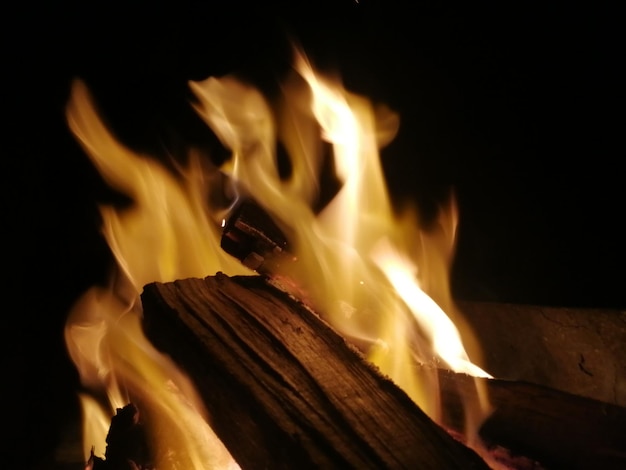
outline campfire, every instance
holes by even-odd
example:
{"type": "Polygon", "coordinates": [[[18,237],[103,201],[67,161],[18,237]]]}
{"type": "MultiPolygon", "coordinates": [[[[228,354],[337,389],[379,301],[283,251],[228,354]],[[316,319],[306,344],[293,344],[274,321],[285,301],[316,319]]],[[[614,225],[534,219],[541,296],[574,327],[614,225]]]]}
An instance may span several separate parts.
{"type": "Polygon", "coordinates": [[[67,319],[66,344],[85,388],[81,394],[84,460],[88,469],[136,467],[161,469],[308,468],[478,468],[506,469],[543,468],[573,462],[624,463],[619,424],[625,415],[619,407],[530,384],[503,380],[487,368],[477,335],[450,292],[449,273],[454,254],[458,213],[453,193],[434,223],[424,224],[416,207],[393,208],[379,160],[379,150],[394,139],[402,116],[343,87],[340,80],[317,71],[302,50],[294,49],[293,75],[284,80],[281,98],[270,100],[252,85],[230,76],[190,82],[195,110],[230,153],[225,162],[215,163],[199,149],[192,149],[185,164],[166,166],[125,146],[106,125],[85,83],[74,82],[66,116],[71,130],[107,183],[132,201],[125,207],[101,206],[103,232],[116,261],[107,287],[94,287],[78,300],[67,319]],[[576,420],[589,426],[584,432],[570,429],[576,420]],[[543,442],[549,427],[554,431],[552,445],[543,442]],[[287,156],[287,169],[278,162],[282,150],[287,156]]]}

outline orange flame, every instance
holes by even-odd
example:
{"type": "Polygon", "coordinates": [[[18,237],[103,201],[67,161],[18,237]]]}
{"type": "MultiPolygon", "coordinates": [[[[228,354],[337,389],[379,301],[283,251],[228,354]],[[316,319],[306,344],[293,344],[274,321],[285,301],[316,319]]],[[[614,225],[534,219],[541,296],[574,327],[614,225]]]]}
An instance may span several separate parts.
{"type": "MultiPolygon", "coordinates": [[[[400,122],[397,115],[384,106],[374,107],[366,98],[349,93],[337,82],[317,74],[302,53],[295,52],[295,75],[285,84],[283,101],[272,107],[256,89],[228,76],[189,83],[198,100],[196,110],[232,154],[232,158],[215,172],[228,176],[240,195],[251,195],[289,235],[298,262],[284,268],[284,273],[304,285],[315,306],[341,333],[355,341],[375,364],[407,392],[423,410],[436,419],[439,411],[432,371],[415,365],[443,362],[453,370],[481,377],[491,377],[470,359],[456,326],[463,325],[449,293],[448,271],[454,248],[457,213],[454,201],[441,212],[439,231],[421,231],[414,208],[398,217],[392,209],[379,159],[379,149],[394,138],[400,122]],[[334,198],[317,214],[312,207],[320,192],[321,141],[332,145],[336,176],[342,184],[334,198]],[[289,178],[279,176],[275,147],[279,139],[290,154],[292,169],[289,178]]],[[[102,207],[103,231],[118,264],[108,288],[93,288],[75,305],[66,325],[66,342],[86,389],[92,392],[81,397],[85,411],[85,456],[94,444],[100,455],[112,411],[128,403],[131,397],[145,405],[160,449],[172,449],[182,467],[172,466],[172,454],[158,456],[162,468],[238,468],[207,423],[202,404],[189,381],[168,358],[157,352],[142,335],[139,293],[147,283],[189,277],[204,277],[220,271],[230,274],[254,274],[220,249],[221,216],[206,205],[206,173],[194,158],[180,180],[154,160],[136,154],[117,141],[100,120],[84,83],[75,82],[67,111],[69,126],[109,185],[130,196],[135,203],[129,208],[102,207]],[[167,427],[168,433],[157,432],[167,427]]],[[[469,345],[475,345],[469,331],[462,332],[469,345]]]]}

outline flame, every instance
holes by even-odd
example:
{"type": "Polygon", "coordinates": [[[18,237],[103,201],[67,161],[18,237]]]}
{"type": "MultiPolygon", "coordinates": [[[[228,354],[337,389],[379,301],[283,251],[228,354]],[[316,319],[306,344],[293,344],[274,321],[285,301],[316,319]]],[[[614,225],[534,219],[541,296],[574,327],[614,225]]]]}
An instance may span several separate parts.
{"type": "Polygon", "coordinates": [[[157,456],[160,468],[235,468],[231,457],[208,425],[203,407],[190,382],[169,359],[156,351],[142,333],[139,295],[144,285],[154,281],[164,282],[184,277],[205,276],[220,269],[230,272],[244,274],[249,272],[219,248],[220,230],[206,215],[204,179],[197,167],[192,167],[183,184],[162,166],[143,156],[134,153],[119,143],[102,123],[83,82],[75,82],[67,109],[69,126],[107,182],[133,199],[134,205],[126,210],[108,206],[101,207],[104,234],[117,262],[117,268],[107,288],[93,287],[77,302],[69,316],[65,334],[69,352],[80,373],[82,384],[95,395],[107,395],[107,400],[82,399],[86,420],[84,451],[87,457],[93,445],[98,456],[104,454],[104,444],[110,418],[114,411],[128,403],[131,397],[145,405],[141,407],[153,423],[153,439],[162,440],[154,449],[176,449],[177,466],[171,466],[172,455],[157,456]]]}
{"type": "Polygon", "coordinates": [[[132,400],[142,402],[159,444],[155,448],[172,450],[158,456],[161,468],[238,468],[236,463],[209,427],[201,402],[190,382],[169,359],[156,351],[142,334],[139,292],[149,282],[208,276],[218,272],[255,275],[219,247],[225,212],[207,205],[207,190],[216,175],[226,176],[239,198],[252,197],[288,235],[295,262],[281,266],[281,274],[297,281],[313,305],[344,335],[350,338],[433,418],[439,417],[435,367],[416,367],[444,362],[450,369],[479,377],[491,377],[470,359],[464,341],[477,356],[476,342],[454,306],[449,287],[448,274],[454,250],[457,216],[454,198],[442,209],[436,230],[422,230],[414,207],[398,215],[392,208],[380,162],[379,149],[395,137],[400,120],[393,111],[345,90],[339,81],[317,74],[302,52],[295,51],[294,74],[285,84],[282,100],[270,104],[257,89],[229,76],[189,83],[197,99],[195,109],[231,153],[231,158],[217,169],[195,157],[177,176],[151,157],[137,154],[116,140],[100,118],[84,83],[75,81],[67,111],[70,128],[106,181],[134,201],[130,208],[102,206],[103,232],[118,264],[107,287],[93,287],[76,304],[67,320],[66,343],[87,392],[81,397],[85,411],[85,456],[94,444],[100,455],[112,412],[132,400]],[[313,210],[323,184],[319,176],[325,158],[322,141],[331,145],[335,174],[341,187],[320,212],[313,210]],[[277,141],[285,147],[292,163],[289,177],[280,176],[277,163],[277,141]]]}

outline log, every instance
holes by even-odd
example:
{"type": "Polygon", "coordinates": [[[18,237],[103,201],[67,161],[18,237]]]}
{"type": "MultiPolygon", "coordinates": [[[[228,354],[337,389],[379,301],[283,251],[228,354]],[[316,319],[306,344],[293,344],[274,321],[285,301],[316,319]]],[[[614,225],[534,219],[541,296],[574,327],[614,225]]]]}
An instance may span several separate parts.
{"type": "Polygon", "coordinates": [[[479,429],[479,435],[488,450],[504,452],[503,458],[522,455],[548,469],[586,470],[592,468],[600,468],[604,470],[621,470],[626,468],[626,408],[597,400],[572,394],[533,383],[498,379],[478,379],[449,371],[440,370],[439,375],[444,411],[443,426],[453,432],[458,432],[463,423],[457,417],[464,398],[474,393],[476,382],[484,382],[493,411],[479,429]]]}
{"type": "Polygon", "coordinates": [[[229,276],[220,273],[203,279],[184,279],[169,283],[153,283],[146,285],[141,296],[146,334],[155,346],[171,356],[193,380],[208,409],[213,429],[243,469],[335,469],[489,469],[488,465],[477,453],[462,444],[429,418],[398,386],[364,358],[361,353],[301,302],[269,284],[260,276],[229,276]]]}
{"type": "Polygon", "coordinates": [[[139,410],[135,404],[130,403],[124,407],[117,409],[116,415],[112,417],[106,440],[107,445],[104,459],[95,455],[93,449],[90,457],[85,466],[80,467],[84,470],[155,470],[155,465],[147,436],[147,432],[141,419],[139,410]]]}

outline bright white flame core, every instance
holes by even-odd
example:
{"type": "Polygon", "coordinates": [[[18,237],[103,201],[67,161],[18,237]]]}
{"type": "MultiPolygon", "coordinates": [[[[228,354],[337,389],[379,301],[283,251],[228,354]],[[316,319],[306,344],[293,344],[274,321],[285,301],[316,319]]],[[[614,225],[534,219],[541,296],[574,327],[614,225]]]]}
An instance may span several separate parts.
{"type": "MultiPolygon", "coordinates": [[[[442,213],[442,231],[436,234],[422,232],[413,209],[398,217],[392,211],[379,158],[378,148],[394,138],[399,124],[398,116],[383,106],[373,106],[367,99],[347,92],[341,85],[316,73],[301,53],[295,53],[296,75],[284,86],[284,101],[271,106],[258,91],[231,77],[189,83],[199,101],[195,109],[233,155],[221,168],[212,171],[228,176],[240,196],[252,196],[288,234],[297,260],[280,273],[298,281],[309,300],[341,333],[353,339],[383,371],[397,383],[431,416],[437,415],[437,400],[432,398],[432,377],[416,366],[440,356],[453,370],[483,377],[490,376],[470,361],[455,325],[444,312],[454,310],[447,277],[454,244],[456,213],[453,204],[442,213]],[[312,208],[320,189],[319,173],[323,162],[322,139],[331,144],[336,174],[342,185],[332,200],[317,214],[312,208]],[[275,148],[278,139],[291,157],[292,170],[288,179],[279,176],[275,148]],[[419,287],[429,285],[431,296],[419,287]]],[[[68,108],[68,124],[108,184],[130,196],[135,204],[129,209],[102,207],[103,229],[119,268],[108,290],[92,289],[79,301],[70,316],[66,332],[67,345],[85,386],[99,393],[105,390],[112,408],[105,412],[105,417],[132,398],[143,402],[156,427],[170,430],[159,448],[175,448],[178,455],[186,455],[185,468],[199,469],[237,467],[205,422],[203,407],[188,379],[166,358],[155,351],[141,333],[141,311],[137,301],[144,285],[155,281],[166,282],[185,277],[204,277],[220,271],[230,274],[254,274],[220,249],[222,217],[207,208],[207,174],[194,158],[180,180],[154,160],[136,154],[118,142],[99,119],[84,84],[76,82],[68,108]]],[[[161,456],[162,468],[169,468],[168,456],[161,456]]],[[[86,456],[94,442],[85,442],[86,456]]]]}
{"type": "Polygon", "coordinates": [[[493,377],[471,362],[463,346],[460,334],[451,320],[433,299],[429,296],[419,287],[416,276],[416,269],[412,264],[397,253],[385,240],[381,240],[380,246],[371,254],[376,263],[385,274],[399,295],[408,306],[418,322],[432,340],[434,349],[445,362],[456,372],[464,372],[477,377],[493,378],[493,377]]]}

